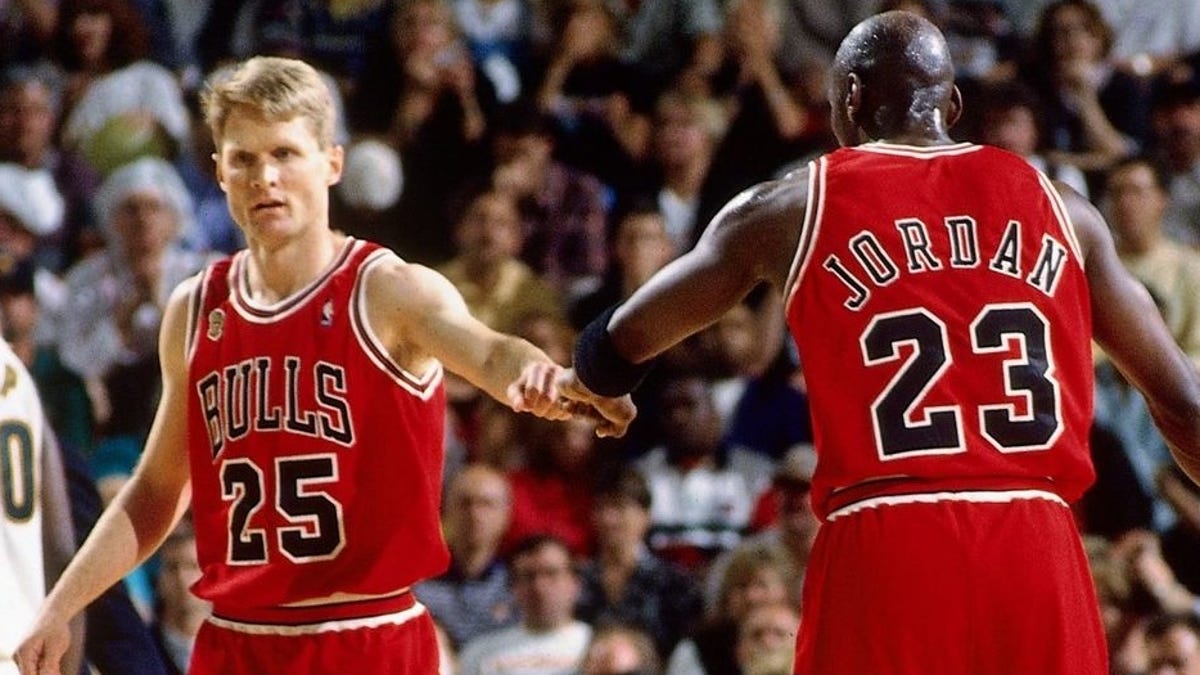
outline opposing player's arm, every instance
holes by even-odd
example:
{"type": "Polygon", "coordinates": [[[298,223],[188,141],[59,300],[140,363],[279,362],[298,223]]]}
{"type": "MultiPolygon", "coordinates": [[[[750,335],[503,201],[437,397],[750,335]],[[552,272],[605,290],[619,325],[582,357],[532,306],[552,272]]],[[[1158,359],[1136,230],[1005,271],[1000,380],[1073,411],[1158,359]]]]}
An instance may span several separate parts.
{"type": "MultiPolygon", "coordinates": [[[[448,280],[429,268],[390,259],[372,269],[367,285],[370,323],[394,355],[401,355],[401,361],[419,363],[422,359],[434,358],[493,397],[515,409],[554,419],[566,419],[570,415],[558,406],[557,380],[562,370],[540,349],[525,340],[495,331],[472,316],[460,294],[448,280]]],[[[607,412],[601,410],[610,425],[620,426],[620,433],[629,420],[622,420],[619,406],[607,412]]]]}
{"type": "Polygon", "coordinates": [[[17,658],[22,674],[57,673],[59,663],[68,646],[67,621],[147,558],[162,542],[183,513],[189,498],[189,470],[186,441],[186,405],[187,393],[185,352],[188,294],[196,279],[177,287],[169,302],[163,319],[160,341],[160,357],[162,372],[162,397],[141,459],[132,477],[103,514],[83,546],[46,599],[30,634],[18,649],[17,658]]]}
{"type": "Polygon", "coordinates": [[[632,362],[641,363],[661,353],[690,335],[715,322],[760,282],[770,282],[782,291],[795,252],[806,205],[808,171],[793,171],[783,180],[765,182],[748,189],[730,202],[717,214],[694,249],[674,261],[656,274],[616,311],[608,325],[613,344],[620,355],[632,362]]]}
{"type": "Polygon", "coordinates": [[[1196,481],[1200,483],[1200,377],[1192,363],[1177,345],[1162,321],[1158,310],[1146,289],[1125,270],[1117,255],[1107,226],[1099,212],[1093,206],[1067,186],[1059,184],[1058,189],[1063,198],[1083,251],[1090,291],[1095,339],[1111,357],[1118,368],[1144,395],[1153,418],[1180,466],[1196,481]]]}

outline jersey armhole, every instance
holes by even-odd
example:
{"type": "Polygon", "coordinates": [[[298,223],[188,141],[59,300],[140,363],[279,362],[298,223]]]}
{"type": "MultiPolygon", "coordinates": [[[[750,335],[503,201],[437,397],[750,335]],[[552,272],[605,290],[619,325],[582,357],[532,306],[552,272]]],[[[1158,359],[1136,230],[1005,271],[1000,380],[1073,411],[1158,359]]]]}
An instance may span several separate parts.
{"type": "Polygon", "coordinates": [[[809,163],[808,190],[804,216],[798,241],[797,248],[784,290],[785,298],[785,307],[791,304],[792,298],[802,281],[809,264],[819,230],[823,213],[826,183],[827,157],[823,156],[809,163]]]}
{"type": "Polygon", "coordinates": [[[185,343],[185,363],[190,364],[195,353],[196,346],[199,341],[198,333],[200,329],[201,321],[200,317],[205,305],[206,295],[213,266],[210,265],[203,270],[196,283],[189,293],[185,343]]]}
{"type": "Polygon", "coordinates": [[[1062,198],[1048,177],[1042,171],[1037,171],[1038,180],[1051,204],[1052,209],[1073,253],[1079,262],[1081,268],[1086,269],[1086,261],[1082,254],[1082,249],[1079,243],[1074,227],[1062,198]]]}
{"type": "Polygon", "coordinates": [[[402,388],[422,400],[430,400],[443,378],[443,367],[439,361],[420,376],[413,374],[395,362],[377,335],[370,326],[366,295],[366,280],[372,268],[394,254],[386,249],[379,249],[368,256],[359,267],[353,290],[350,297],[350,313],[352,329],[359,346],[376,367],[388,375],[402,388]]]}

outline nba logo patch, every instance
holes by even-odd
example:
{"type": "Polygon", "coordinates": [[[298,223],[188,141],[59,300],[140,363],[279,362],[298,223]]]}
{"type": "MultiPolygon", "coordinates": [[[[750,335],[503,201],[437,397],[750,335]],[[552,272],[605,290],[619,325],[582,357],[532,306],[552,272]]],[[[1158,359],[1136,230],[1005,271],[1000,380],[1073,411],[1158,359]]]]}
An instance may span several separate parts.
{"type": "Polygon", "coordinates": [[[332,300],[327,300],[322,307],[320,323],[322,327],[328,327],[332,325],[333,319],[333,305],[332,300]]]}
{"type": "Polygon", "coordinates": [[[223,310],[218,308],[209,313],[208,322],[207,338],[213,341],[220,339],[223,331],[223,326],[225,319],[225,315],[223,310]]]}

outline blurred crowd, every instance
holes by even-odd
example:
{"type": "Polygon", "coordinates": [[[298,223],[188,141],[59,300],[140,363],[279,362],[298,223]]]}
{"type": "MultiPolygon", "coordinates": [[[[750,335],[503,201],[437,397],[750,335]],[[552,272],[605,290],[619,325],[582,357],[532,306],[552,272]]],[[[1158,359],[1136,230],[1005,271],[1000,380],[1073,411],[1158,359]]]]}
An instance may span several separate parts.
{"type": "MultiPolygon", "coordinates": [[[[721,205],[751,183],[781,176],[834,146],[825,99],[826,69],[838,42],[856,22],[882,8],[918,11],[942,27],[951,46],[967,108],[955,137],[1005,147],[1093,200],[1109,220],[1122,260],[1150,291],[1181,347],[1200,365],[1200,3],[1193,0],[471,0],[0,0],[0,316],[3,332],[38,380],[52,424],[104,501],[111,499],[136,464],[158,396],[157,333],[165,301],[175,284],[243,244],[213,173],[212,139],[199,114],[198,92],[229,63],[257,53],[300,57],[321,68],[343,114],[337,138],[347,149],[346,173],[333,193],[333,227],[390,246],[403,258],[437,268],[458,287],[474,314],[493,328],[521,335],[568,364],[576,331],[691,246],[721,205]]],[[[512,413],[460,380],[448,381],[444,526],[454,562],[448,573],[415,589],[440,626],[446,660],[465,675],[503,672],[752,675],[789,673],[805,563],[818,524],[807,501],[814,457],[800,356],[786,335],[779,291],[763,287],[712,327],[666,354],[636,398],[642,415],[622,441],[597,440],[588,421],[555,424],[512,413]]],[[[1077,507],[1110,639],[1114,673],[1200,672],[1200,490],[1176,470],[1141,398],[1104,356],[1096,352],[1095,487],[1077,507]]],[[[198,573],[186,520],[157,558],[125,583],[169,670],[181,671],[207,608],[184,590],[198,573]]],[[[121,665],[121,651],[97,657],[124,637],[89,630],[89,659],[121,665]]],[[[127,663],[104,672],[141,672],[127,663]]]]}

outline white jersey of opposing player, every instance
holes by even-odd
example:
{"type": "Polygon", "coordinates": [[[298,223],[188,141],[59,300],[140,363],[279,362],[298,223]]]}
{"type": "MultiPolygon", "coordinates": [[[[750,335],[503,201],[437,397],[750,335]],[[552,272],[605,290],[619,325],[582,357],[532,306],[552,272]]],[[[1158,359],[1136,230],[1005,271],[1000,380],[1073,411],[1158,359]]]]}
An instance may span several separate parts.
{"type": "Polygon", "coordinates": [[[41,494],[43,437],[43,413],[34,382],[8,344],[0,340],[0,675],[17,674],[12,655],[20,640],[29,629],[45,593],[41,494]]]}

